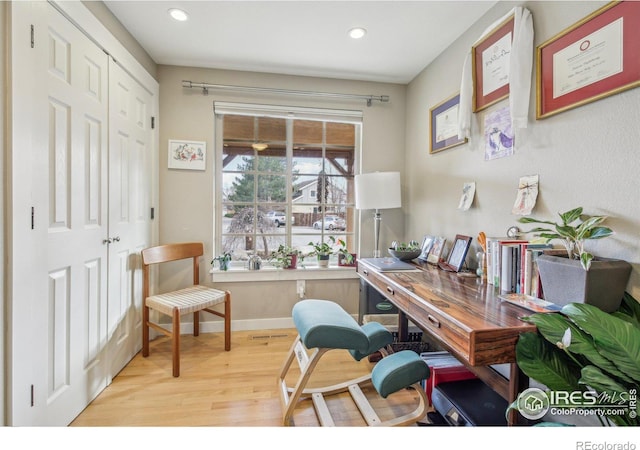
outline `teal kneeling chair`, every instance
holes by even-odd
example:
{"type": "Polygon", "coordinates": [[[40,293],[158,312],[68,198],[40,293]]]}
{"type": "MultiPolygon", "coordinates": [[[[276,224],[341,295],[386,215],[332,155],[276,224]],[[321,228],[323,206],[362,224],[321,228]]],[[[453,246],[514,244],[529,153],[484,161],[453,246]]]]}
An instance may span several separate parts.
{"type": "Polygon", "coordinates": [[[399,426],[413,424],[425,416],[428,406],[428,402],[425,391],[420,382],[430,376],[429,367],[416,352],[407,350],[389,354],[384,350],[393,340],[392,334],[379,323],[371,322],[361,326],[339,305],[331,301],[310,299],[298,302],[291,311],[298,334],[288,354],[279,376],[280,393],[283,410],[283,424],[287,426],[294,425],[293,413],[300,399],[311,397],[319,421],[322,426],[336,426],[325,400],[326,396],[348,391],[362,416],[369,426],[399,426]],[[321,357],[329,351],[338,349],[347,350],[357,362],[378,350],[385,356],[374,367],[370,374],[333,385],[310,389],[306,387],[321,357]],[[367,384],[371,384],[380,396],[386,399],[390,395],[402,389],[413,388],[418,394],[418,404],[414,411],[382,422],[361,388],[367,384]],[[285,378],[291,367],[294,359],[298,361],[300,375],[294,387],[288,387],[285,378]]]}

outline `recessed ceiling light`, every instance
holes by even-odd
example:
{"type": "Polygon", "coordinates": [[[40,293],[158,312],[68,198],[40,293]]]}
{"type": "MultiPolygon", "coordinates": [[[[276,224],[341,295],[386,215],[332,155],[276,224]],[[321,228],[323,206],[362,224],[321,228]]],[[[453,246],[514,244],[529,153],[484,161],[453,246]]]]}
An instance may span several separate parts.
{"type": "Polygon", "coordinates": [[[349,31],[349,36],[354,39],[359,39],[363,37],[366,33],[366,29],[359,27],[357,27],[350,30],[349,31]]]}
{"type": "Polygon", "coordinates": [[[168,10],[168,12],[171,16],[174,19],[178,21],[186,21],[188,18],[188,14],[183,10],[175,8],[173,8],[168,10]]]}

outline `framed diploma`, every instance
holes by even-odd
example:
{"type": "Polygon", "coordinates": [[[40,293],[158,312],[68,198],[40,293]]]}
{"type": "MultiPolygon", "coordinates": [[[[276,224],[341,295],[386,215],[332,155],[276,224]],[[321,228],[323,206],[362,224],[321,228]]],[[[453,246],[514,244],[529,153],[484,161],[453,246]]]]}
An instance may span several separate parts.
{"type": "Polygon", "coordinates": [[[640,3],[632,1],[616,1],[606,5],[587,17],[537,47],[537,118],[542,119],[566,110],[589,103],[640,85],[640,7],[640,3]]]}
{"type": "Polygon", "coordinates": [[[509,96],[509,80],[510,58],[514,29],[514,18],[512,15],[490,32],[472,48],[473,102],[473,113],[488,107],[509,96]]]}
{"type": "Polygon", "coordinates": [[[469,139],[458,139],[458,116],[460,100],[460,95],[456,94],[430,109],[430,132],[431,136],[430,145],[430,153],[435,153],[467,142],[469,139]]]}

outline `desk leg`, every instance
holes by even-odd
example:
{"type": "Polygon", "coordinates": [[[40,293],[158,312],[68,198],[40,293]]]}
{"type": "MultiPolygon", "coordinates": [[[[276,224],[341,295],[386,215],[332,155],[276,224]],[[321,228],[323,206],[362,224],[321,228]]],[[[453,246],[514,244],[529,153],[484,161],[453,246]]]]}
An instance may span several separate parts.
{"type": "Polygon", "coordinates": [[[399,310],[398,315],[398,342],[408,342],[408,321],[407,317],[405,313],[399,310]]]}
{"type": "MultiPolygon", "coordinates": [[[[510,363],[509,397],[508,401],[510,406],[515,401],[520,393],[529,387],[529,379],[521,370],[516,363],[510,363]]],[[[524,425],[524,419],[519,414],[517,410],[513,409],[508,412],[508,421],[509,425],[524,425]]]]}

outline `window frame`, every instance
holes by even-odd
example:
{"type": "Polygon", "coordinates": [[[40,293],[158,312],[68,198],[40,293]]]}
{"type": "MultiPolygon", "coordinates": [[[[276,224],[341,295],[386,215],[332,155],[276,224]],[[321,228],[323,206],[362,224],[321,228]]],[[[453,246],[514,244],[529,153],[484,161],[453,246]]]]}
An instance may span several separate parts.
{"type": "MultiPolygon", "coordinates": [[[[223,168],[221,164],[223,152],[224,135],[223,130],[224,116],[233,114],[247,116],[281,118],[286,120],[286,148],[287,170],[285,174],[288,186],[292,186],[293,172],[292,162],[295,157],[293,153],[293,121],[298,120],[306,120],[354,124],[354,131],[353,178],[359,171],[361,154],[362,150],[362,138],[363,116],[362,111],[276,106],[221,102],[214,102],[214,142],[215,160],[213,164],[214,175],[213,216],[213,244],[214,256],[222,252],[223,228],[222,221],[224,205],[223,196],[223,168]]],[[[353,247],[351,252],[357,252],[359,240],[359,222],[353,199],[344,203],[345,207],[351,210],[353,228],[347,232],[352,236],[353,247]]],[[[293,194],[291,190],[287,188],[285,208],[286,212],[293,216],[293,194]]],[[[232,260],[230,267],[231,271],[239,271],[256,272],[247,270],[244,261],[232,260]]],[[[285,239],[286,245],[291,245],[293,235],[291,221],[287,220],[286,224],[285,239]]],[[[337,256],[334,255],[332,268],[351,269],[337,266],[337,256]]],[[[323,240],[328,234],[326,230],[322,229],[318,237],[323,240]]],[[[314,265],[308,263],[302,266],[302,270],[314,269],[314,265]]],[[[336,278],[336,274],[329,271],[326,278],[336,278]]],[[[270,268],[268,261],[263,261],[263,268],[270,268]]],[[[225,273],[213,268],[211,272],[225,273]]],[[[287,279],[297,279],[297,274],[292,276],[287,279]]],[[[338,278],[344,278],[341,274],[338,278]]]]}

